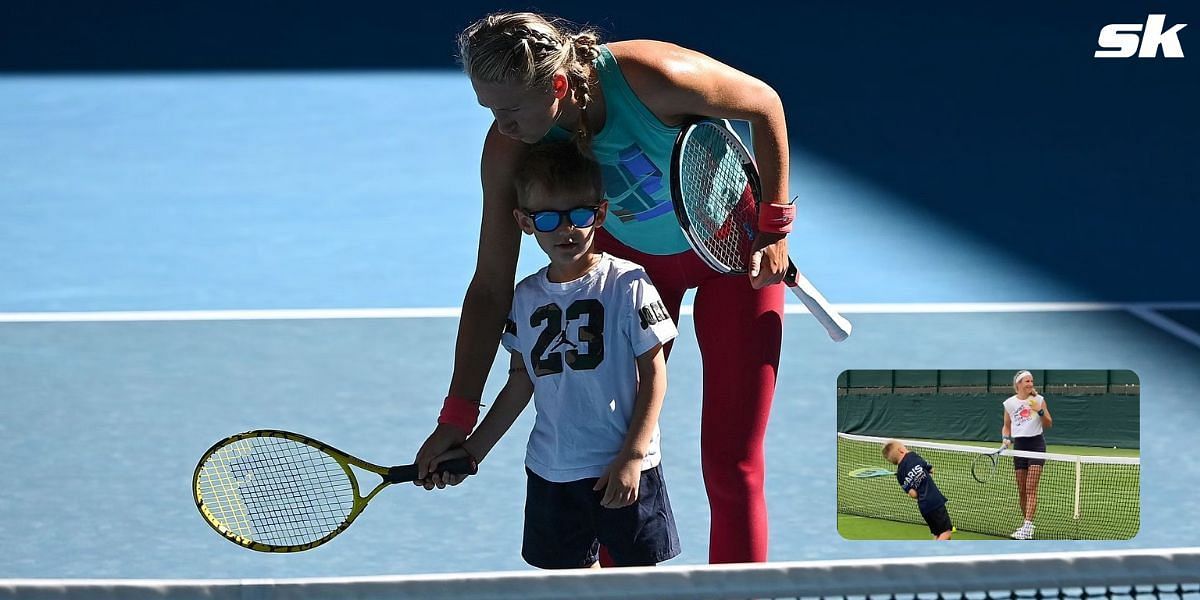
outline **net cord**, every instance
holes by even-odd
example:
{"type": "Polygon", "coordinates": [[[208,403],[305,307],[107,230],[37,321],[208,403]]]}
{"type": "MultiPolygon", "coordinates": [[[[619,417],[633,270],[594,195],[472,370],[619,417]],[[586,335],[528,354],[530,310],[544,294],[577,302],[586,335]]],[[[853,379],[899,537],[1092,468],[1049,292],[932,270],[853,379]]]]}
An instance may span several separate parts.
{"type": "MultiPolygon", "coordinates": [[[[1000,453],[1000,456],[1020,457],[1086,464],[1136,465],[1140,465],[1140,457],[1123,457],[1063,454],[1026,451],[1007,449],[1000,453]]],[[[992,448],[900,439],[908,448],[925,448],[974,454],[987,454],[996,451],[992,448]]],[[[882,444],[894,438],[890,438],[843,433],[839,432],[838,437],[849,440],[862,442],[882,444]]]]}
{"type": "Polygon", "coordinates": [[[840,560],[737,565],[651,567],[590,571],[466,573],[338,578],[194,580],[52,580],[14,579],[0,580],[0,598],[43,599],[122,598],[134,600],[160,598],[226,600],[352,598],[362,600],[414,598],[433,600],[445,598],[482,597],[501,599],[543,600],[552,598],[632,600],[695,600],[758,597],[856,596],[870,594],[960,593],[1014,589],[1072,589],[1088,587],[1113,587],[1127,590],[1133,585],[1194,584],[1200,580],[1200,548],[1169,548],[1163,549],[840,560]],[[1022,573],[1019,583],[1012,575],[1022,573]]]}

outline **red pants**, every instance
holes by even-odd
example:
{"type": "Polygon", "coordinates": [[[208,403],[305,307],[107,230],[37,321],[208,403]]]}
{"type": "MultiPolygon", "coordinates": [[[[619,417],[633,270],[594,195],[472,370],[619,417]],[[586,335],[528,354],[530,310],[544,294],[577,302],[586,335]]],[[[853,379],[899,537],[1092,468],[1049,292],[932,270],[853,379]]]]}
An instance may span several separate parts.
{"type": "Polygon", "coordinates": [[[782,337],[784,286],[776,285],[755,291],[746,275],[722,275],[709,268],[691,251],[669,256],[645,255],[622,244],[601,228],[596,233],[597,248],[616,256],[640,264],[645,269],[672,317],[678,322],[682,297],[688,288],[697,288],[694,306],[694,323],[703,366],[703,397],[701,431],[701,454],[703,474],[711,512],[710,563],[766,562],[768,542],[768,522],[764,491],[765,462],[764,437],[774,392],[782,337]]]}

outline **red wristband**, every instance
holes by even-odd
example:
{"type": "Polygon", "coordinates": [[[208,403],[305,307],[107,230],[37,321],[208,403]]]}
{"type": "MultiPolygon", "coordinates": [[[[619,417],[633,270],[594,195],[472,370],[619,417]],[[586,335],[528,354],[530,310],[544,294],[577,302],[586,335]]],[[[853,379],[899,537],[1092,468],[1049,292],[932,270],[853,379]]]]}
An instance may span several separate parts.
{"type": "Polygon", "coordinates": [[[784,204],[764,203],[759,207],[758,226],[760,232],[779,234],[786,234],[791,232],[796,210],[794,204],[784,204]]]}
{"type": "Polygon", "coordinates": [[[480,409],[480,404],[464,398],[452,395],[448,395],[445,399],[443,408],[438,419],[438,424],[448,424],[459,428],[466,434],[470,434],[477,422],[480,409]]]}

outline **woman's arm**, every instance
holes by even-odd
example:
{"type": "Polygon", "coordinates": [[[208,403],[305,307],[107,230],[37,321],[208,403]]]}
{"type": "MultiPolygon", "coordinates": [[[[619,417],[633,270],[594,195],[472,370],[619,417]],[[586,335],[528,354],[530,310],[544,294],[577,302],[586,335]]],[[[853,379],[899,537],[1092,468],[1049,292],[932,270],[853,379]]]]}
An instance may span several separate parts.
{"type": "MultiPolygon", "coordinates": [[[[782,204],[790,202],[788,187],[789,153],[786,122],[782,101],[775,89],[760,80],[701,53],[664,42],[637,40],[608,44],[621,66],[622,73],[639,99],[664,123],[672,126],[679,125],[690,116],[705,116],[749,121],[754,135],[755,158],[759,170],[765,202],[782,204]]],[[[781,281],[787,266],[786,240],[782,235],[763,234],[756,239],[756,249],[766,248],[759,277],[752,278],[756,288],[781,281]]]]}
{"type": "MultiPolygon", "coordinates": [[[[453,373],[449,389],[450,395],[478,403],[498,346],[504,320],[510,308],[521,234],[511,214],[517,203],[512,178],[517,163],[527,150],[525,144],[500,135],[494,122],[485,139],[481,168],[483,207],[475,272],[464,298],[456,343],[453,373]]],[[[416,459],[420,478],[425,478],[433,459],[450,448],[463,442],[468,432],[450,424],[439,424],[417,452],[416,459]]],[[[446,231],[446,243],[463,243],[470,236],[455,236],[454,232],[446,231]]]]}
{"type": "Polygon", "coordinates": [[[1004,417],[1002,429],[1003,447],[1008,447],[1012,445],[1011,425],[1011,418],[1007,410],[1004,410],[1004,417]]]}
{"type": "MultiPolygon", "coordinates": [[[[512,179],[516,164],[526,151],[527,145],[499,134],[494,123],[485,140],[481,169],[483,193],[483,208],[475,271],[464,299],[455,351],[455,362],[449,393],[476,401],[481,397],[487,374],[495,357],[504,321],[511,306],[521,233],[511,214],[518,205],[512,179]]],[[[447,243],[462,243],[463,239],[448,237],[447,243]]]]}
{"type": "Polygon", "coordinates": [[[1039,415],[1043,429],[1050,429],[1053,425],[1053,421],[1044,396],[1042,399],[1042,404],[1040,408],[1039,415]]]}

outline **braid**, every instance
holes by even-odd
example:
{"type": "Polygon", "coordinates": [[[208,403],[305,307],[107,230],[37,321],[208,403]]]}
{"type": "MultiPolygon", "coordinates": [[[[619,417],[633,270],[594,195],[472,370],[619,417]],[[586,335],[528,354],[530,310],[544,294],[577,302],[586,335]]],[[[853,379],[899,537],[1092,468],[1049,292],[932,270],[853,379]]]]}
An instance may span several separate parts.
{"type": "Polygon", "coordinates": [[[598,47],[599,41],[597,34],[589,30],[573,35],[572,44],[576,57],[577,61],[589,64],[599,58],[600,52],[598,47]]]}
{"type": "Polygon", "coordinates": [[[546,32],[526,26],[522,26],[514,29],[518,36],[523,36],[536,51],[545,54],[552,54],[562,52],[563,40],[546,32]]]}
{"type": "Polygon", "coordinates": [[[575,101],[580,111],[579,125],[575,137],[576,144],[582,154],[591,156],[592,133],[589,128],[587,110],[591,102],[592,64],[600,55],[596,33],[585,31],[573,36],[571,40],[572,59],[567,67],[567,75],[572,86],[575,101]]]}

